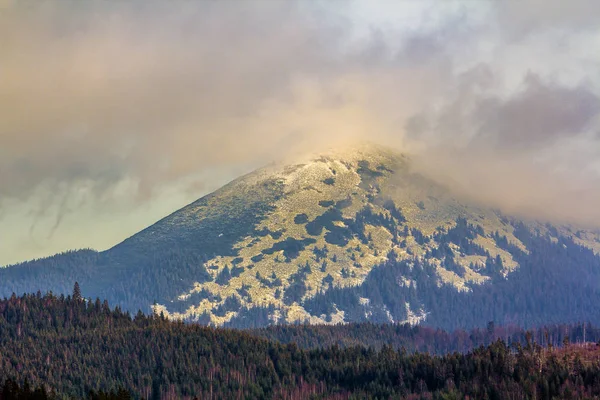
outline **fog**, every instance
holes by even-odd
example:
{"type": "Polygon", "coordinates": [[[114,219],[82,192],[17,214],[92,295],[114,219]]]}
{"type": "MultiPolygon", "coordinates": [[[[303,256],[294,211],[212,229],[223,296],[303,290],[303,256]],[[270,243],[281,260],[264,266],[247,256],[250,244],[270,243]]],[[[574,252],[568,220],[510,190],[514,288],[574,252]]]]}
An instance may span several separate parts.
{"type": "Polygon", "coordinates": [[[271,2],[40,2],[0,2],[0,264],[79,247],[105,248],[242,173],[287,155],[360,139],[376,141],[412,155],[420,169],[467,195],[505,209],[589,224],[600,224],[598,177],[600,173],[599,110],[600,56],[590,49],[600,48],[600,28],[593,17],[600,9],[596,2],[524,1],[520,2],[426,2],[271,2]]]}

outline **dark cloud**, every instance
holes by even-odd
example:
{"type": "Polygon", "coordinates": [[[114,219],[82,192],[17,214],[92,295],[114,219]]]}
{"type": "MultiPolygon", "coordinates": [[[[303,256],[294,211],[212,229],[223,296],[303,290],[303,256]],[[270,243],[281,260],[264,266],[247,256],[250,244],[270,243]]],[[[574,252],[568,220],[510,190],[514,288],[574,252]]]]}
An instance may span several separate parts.
{"type": "Polygon", "coordinates": [[[544,82],[537,76],[529,73],[524,80],[523,89],[513,96],[505,100],[494,98],[482,99],[475,109],[473,125],[479,126],[476,142],[483,142],[486,146],[490,140],[496,146],[518,150],[525,150],[531,147],[541,147],[551,144],[558,139],[583,134],[600,112],[600,99],[588,89],[582,86],[570,88],[544,82]]]}
{"type": "Polygon", "coordinates": [[[585,134],[591,129],[597,129],[597,118],[600,113],[600,97],[583,85],[569,87],[545,81],[533,73],[527,73],[520,88],[514,93],[508,96],[490,94],[487,90],[495,79],[490,68],[484,65],[479,65],[457,77],[457,94],[454,99],[435,111],[417,114],[407,121],[407,133],[413,140],[428,139],[427,135],[434,135],[438,141],[455,141],[457,137],[463,136],[467,139],[465,145],[474,150],[481,148],[504,150],[523,151],[535,150],[552,144],[557,140],[585,134]]]}

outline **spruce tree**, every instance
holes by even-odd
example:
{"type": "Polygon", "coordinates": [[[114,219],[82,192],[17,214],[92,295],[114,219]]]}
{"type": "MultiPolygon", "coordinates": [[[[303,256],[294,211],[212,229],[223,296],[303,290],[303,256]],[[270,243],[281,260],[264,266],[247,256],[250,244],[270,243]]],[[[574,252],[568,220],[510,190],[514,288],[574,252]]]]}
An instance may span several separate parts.
{"type": "Polygon", "coordinates": [[[78,283],[79,282],[75,282],[73,289],[73,294],[72,296],[73,300],[77,301],[81,301],[82,299],[80,287],[78,283]]]}

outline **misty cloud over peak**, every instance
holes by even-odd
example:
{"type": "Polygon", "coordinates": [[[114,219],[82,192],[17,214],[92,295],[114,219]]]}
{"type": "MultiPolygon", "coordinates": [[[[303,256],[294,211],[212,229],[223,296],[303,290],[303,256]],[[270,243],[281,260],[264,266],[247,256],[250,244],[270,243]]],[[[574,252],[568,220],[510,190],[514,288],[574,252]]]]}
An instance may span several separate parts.
{"type": "Polygon", "coordinates": [[[590,50],[600,45],[600,30],[594,19],[599,10],[596,1],[571,2],[530,0],[523,2],[388,2],[377,5],[352,0],[344,9],[329,2],[186,2],[178,4],[159,2],[73,2],[13,3],[0,8],[0,163],[0,232],[13,232],[0,240],[0,252],[10,261],[73,247],[106,247],[240,173],[294,153],[365,138],[417,154],[427,161],[430,174],[452,171],[454,180],[496,199],[496,187],[520,194],[511,200],[510,208],[539,208],[539,193],[554,199],[543,206],[551,213],[570,219],[600,222],[591,205],[598,199],[600,57],[590,50]],[[105,221],[120,217],[120,224],[105,221]]]}

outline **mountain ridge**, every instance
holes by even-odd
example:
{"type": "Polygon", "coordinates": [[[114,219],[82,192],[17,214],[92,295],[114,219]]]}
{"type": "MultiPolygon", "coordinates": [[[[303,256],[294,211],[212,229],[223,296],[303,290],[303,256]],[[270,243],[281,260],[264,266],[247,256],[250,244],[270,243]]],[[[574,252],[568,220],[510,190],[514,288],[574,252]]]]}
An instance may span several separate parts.
{"type": "MultiPolygon", "coordinates": [[[[443,292],[453,300],[479,296],[480,288],[502,285],[516,273],[549,242],[578,250],[587,264],[581,268],[594,268],[600,243],[598,232],[516,219],[492,210],[466,203],[447,188],[415,171],[408,156],[380,146],[363,144],[297,158],[291,163],[274,163],[238,178],[209,194],[178,210],[106,251],[98,253],[82,252],[16,265],[0,272],[6,283],[1,294],[10,295],[9,291],[55,290],[67,294],[75,279],[94,296],[105,297],[127,309],[161,312],[172,317],[216,325],[251,326],[296,322],[329,323],[361,321],[425,323],[438,320],[431,298],[443,292]],[[372,282],[377,275],[388,277],[391,282],[372,282]],[[591,249],[591,256],[582,249],[591,249]]],[[[594,269],[583,273],[597,274],[594,269]]]]}

